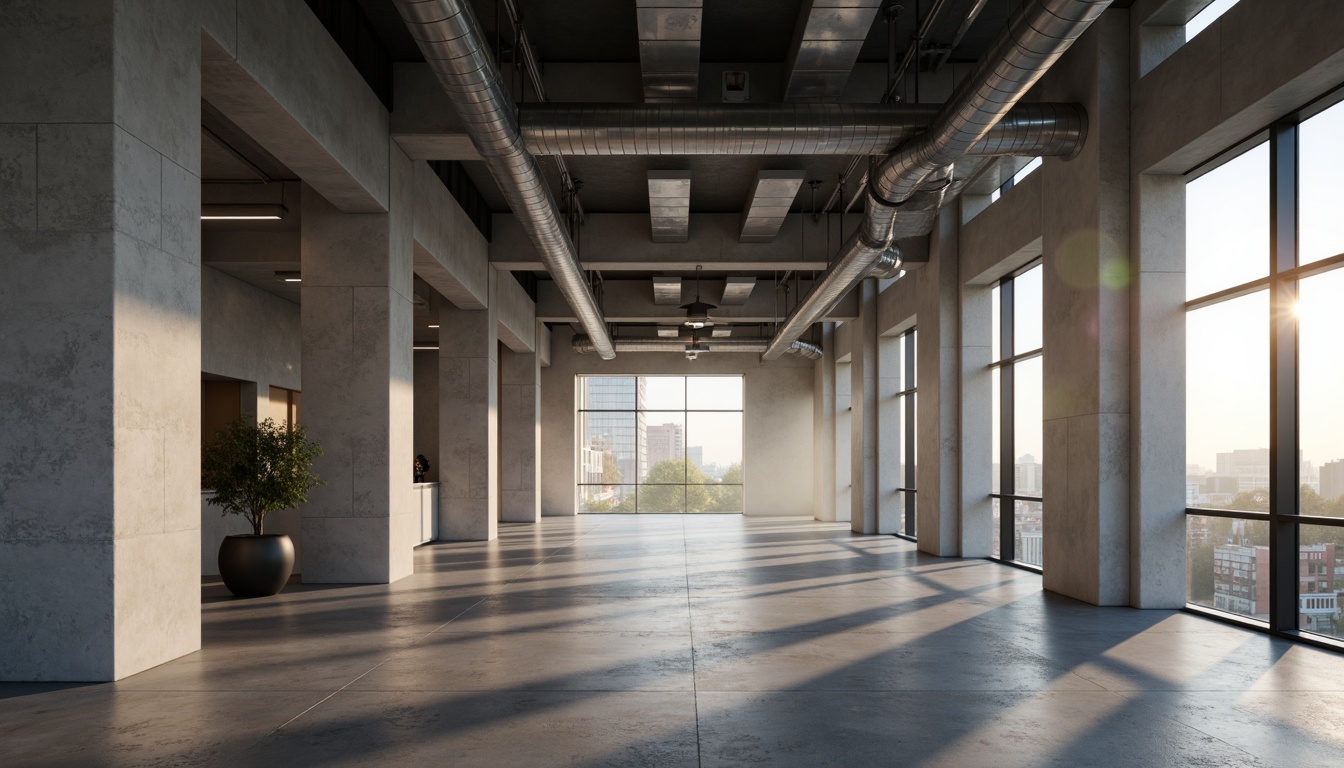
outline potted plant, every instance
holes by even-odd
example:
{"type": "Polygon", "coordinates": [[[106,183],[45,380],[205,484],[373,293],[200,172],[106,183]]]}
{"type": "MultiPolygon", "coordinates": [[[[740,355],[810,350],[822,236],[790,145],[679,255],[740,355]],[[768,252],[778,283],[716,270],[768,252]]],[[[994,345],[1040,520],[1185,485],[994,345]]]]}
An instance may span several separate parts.
{"type": "Polygon", "coordinates": [[[223,513],[243,515],[252,525],[253,533],[227,536],[221,544],[218,559],[220,575],[232,594],[242,597],[268,596],[278,593],[288,581],[294,565],[294,546],[287,534],[264,534],[264,520],[270,512],[294,507],[305,502],[307,491],[324,483],[309,471],[314,459],[322,453],[321,447],[308,440],[303,426],[290,427],[268,418],[259,424],[240,419],[221,430],[202,453],[203,483],[216,493],[208,502],[222,507],[223,513]]]}

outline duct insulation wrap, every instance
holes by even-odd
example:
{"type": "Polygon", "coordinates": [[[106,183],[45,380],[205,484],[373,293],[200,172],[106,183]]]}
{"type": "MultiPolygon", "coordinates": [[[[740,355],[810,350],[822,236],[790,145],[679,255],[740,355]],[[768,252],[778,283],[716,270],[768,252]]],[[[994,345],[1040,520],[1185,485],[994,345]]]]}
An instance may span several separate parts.
{"type": "MultiPolygon", "coordinates": [[[[939,107],[897,104],[606,104],[530,103],[519,107],[519,125],[528,151],[538,155],[610,156],[725,155],[880,155],[924,133],[938,113],[939,107]]],[[[1086,133],[1086,117],[1081,105],[1041,103],[1019,105],[970,150],[970,154],[1052,156],[1068,156],[1077,152],[1086,133]]]]}
{"type": "MultiPolygon", "coordinates": [[[[927,131],[902,145],[869,174],[865,220],[841,255],[779,328],[762,358],[776,359],[839,299],[865,277],[891,240],[928,233],[932,228],[948,184],[934,188],[940,176],[950,177],[950,168],[990,135],[1047,70],[1106,9],[1112,0],[1025,0],[971,72],[955,90],[927,131]]],[[[1033,135],[1047,126],[1015,125],[1015,144],[1043,140],[1033,135]]]]}
{"type": "Polygon", "coordinates": [[[603,317],[590,288],[550,189],[534,157],[525,149],[517,123],[516,108],[506,90],[468,0],[395,0],[397,9],[425,59],[447,93],[457,115],[556,284],[604,360],[616,355],[603,317]]]}
{"type": "MultiPolygon", "coordinates": [[[[693,341],[689,338],[625,338],[613,340],[617,353],[645,353],[649,352],[684,353],[691,351],[692,344],[697,352],[718,352],[761,353],[767,348],[769,338],[707,339],[693,341]]],[[[820,359],[822,352],[820,346],[799,340],[794,342],[787,351],[792,354],[809,359],[820,359]]],[[[573,338],[572,349],[576,354],[587,354],[596,350],[589,337],[578,335],[573,338]]]]}

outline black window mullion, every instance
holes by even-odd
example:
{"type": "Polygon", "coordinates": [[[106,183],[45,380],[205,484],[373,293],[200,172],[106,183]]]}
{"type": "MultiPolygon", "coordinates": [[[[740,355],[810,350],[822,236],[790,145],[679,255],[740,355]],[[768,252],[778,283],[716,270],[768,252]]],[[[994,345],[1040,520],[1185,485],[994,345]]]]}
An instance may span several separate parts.
{"type": "MultiPolygon", "coordinates": [[[[1013,451],[1015,446],[1014,389],[1014,365],[1005,365],[1000,368],[1000,444],[998,448],[1000,456],[1000,494],[1012,494],[1016,492],[1013,451]]],[[[1013,359],[1014,313],[1013,281],[1009,278],[1000,284],[1000,344],[1001,360],[1013,359]]],[[[1000,499],[1000,557],[1004,560],[1015,560],[1015,502],[1000,499]]]]}
{"type": "Polygon", "coordinates": [[[1271,278],[1270,311],[1270,500],[1269,509],[1270,593],[1269,621],[1272,630],[1297,630],[1298,606],[1298,530],[1296,520],[1299,494],[1297,364],[1297,325],[1292,309],[1297,299],[1297,281],[1279,276],[1297,267],[1297,125],[1284,123],[1271,128],[1270,169],[1271,192],[1270,209],[1270,272],[1271,278]]]}

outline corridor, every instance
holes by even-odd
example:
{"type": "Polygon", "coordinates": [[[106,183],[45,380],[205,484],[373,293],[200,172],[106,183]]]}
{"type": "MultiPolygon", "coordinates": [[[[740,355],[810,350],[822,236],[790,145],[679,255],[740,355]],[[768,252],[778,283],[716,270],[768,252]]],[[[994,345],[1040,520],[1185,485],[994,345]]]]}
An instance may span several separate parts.
{"type": "Polygon", "coordinates": [[[859,766],[1332,765],[1344,754],[1344,657],[1177,612],[1097,608],[1043,592],[1036,574],[980,560],[935,559],[896,537],[851,535],[846,524],[733,516],[583,516],[503,527],[496,542],[432,544],[416,550],[416,575],[387,586],[291,586],[277,597],[237,601],[212,582],[203,588],[203,649],[117,683],[97,685],[0,684],[0,764],[7,766],[283,765],[624,766],[859,766]]]}

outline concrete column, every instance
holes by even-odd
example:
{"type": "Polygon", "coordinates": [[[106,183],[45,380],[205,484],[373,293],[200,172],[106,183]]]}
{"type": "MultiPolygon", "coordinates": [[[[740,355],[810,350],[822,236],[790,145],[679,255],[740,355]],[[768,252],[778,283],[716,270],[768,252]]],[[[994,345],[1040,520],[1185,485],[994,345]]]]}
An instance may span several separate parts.
{"type": "Polygon", "coordinates": [[[540,384],[541,356],[536,352],[515,352],[503,350],[500,368],[502,400],[499,407],[500,481],[500,521],[538,523],[541,516],[540,476],[540,417],[541,393],[540,384]]]}
{"type": "Polygon", "coordinates": [[[303,423],[324,452],[313,469],[327,484],[312,491],[301,513],[305,583],[387,583],[408,576],[413,570],[413,546],[418,534],[418,508],[412,494],[413,431],[412,252],[410,221],[410,161],[393,145],[392,210],[384,214],[344,213],[305,184],[302,194],[302,317],[303,423]]]}
{"type": "MultiPolygon", "coordinates": [[[[440,309],[439,353],[440,481],[439,534],[442,540],[492,540],[498,535],[498,356],[497,322],[493,308],[478,310],[460,310],[445,301],[440,309]]],[[[491,308],[494,304],[493,284],[498,275],[492,270],[491,308]]]]}
{"type": "Polygon", "coordinates": [[[1130,460],[1130,605],[1141,608],[1181,608],[1186,600],[1186,545],[1184,503],[1185,431],[1185,179],[1181,176],[1139,175],[1134,186],[1134,255],[1137,266],[1131,300],[1131,359],[1130,382],[1132,397],[1130,460]]]}
{"type": "Polygon", "coordinates": [[[1122,12],[1099,19],[1042,82],[1042,98],[1083,102],[1089,113],[1089,135],[1080,155],[1067,163],[1047,160],[1042,170],[1043,210],[1052,212],[1043,222],[1044,282],[1044,500],[1043,583],[1047,589],[1100,605],[1123,605],[1129,602],[1130,527],[1129,510],[1130,409],[1129,400],[1130,221],[1128,17],[1122,12]]]}
{"type": "Polygon", "coordinates": [[[930,238],[930,261],[915,273],[921,281],[917,309],[918,343],[916,369],[918,392],[917,474],[918,538],[920,551],[940,556],[962,555],[960,536],[962,524],[959,474],[961,462],[956,435],[961,426],[959,419],[960,353],[958,328],[959,248],[959,229],[955,208],[949,208],[940,214],[930,238]]]}
{"type": "Polygon", "coordinates": [[[903,485],[901,452],[904,446],[904,409],[896,395],[905,385],[900,375],[900,368],[903,351],[900,336],[882,336],[877,339],[877,422],[878,434],[876,467],[877,475],[877,533],[888,534],[902,532],[899,494],[894,489],[903,485]]]}
{"type": "Polygon", "coordinates": [[[876,280],[864,279],[855,287],[860,303],[859,317],[853,323],[850,372],[851,410],[851,469],[851,530],[857,533],[876,534],[878,527],[879,472],[877,466],[879,433],[878,382],[877,289],[876,280]]]}
{"type": "Polygon", "coordinates": [[[813,414],[813,453],[814,457],[813,498],[814,518],[820,521],[835,521],[835,460],[836,450],[835,439],[836,429],[834,323],[823,323],[821,344],[824,356],[814,363],[813,414]]]}
{"type": "Polygon", "coordinates": [[[200,178],[200,25],[198,4],[147,0],[90,0],[78,3],[32,3],[5,9],[5,44],[0,46],[0,277],[0,509],[0,680],[112,681],[160,664],[200,648],[200,178]]]}

